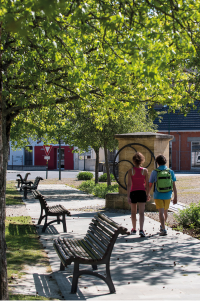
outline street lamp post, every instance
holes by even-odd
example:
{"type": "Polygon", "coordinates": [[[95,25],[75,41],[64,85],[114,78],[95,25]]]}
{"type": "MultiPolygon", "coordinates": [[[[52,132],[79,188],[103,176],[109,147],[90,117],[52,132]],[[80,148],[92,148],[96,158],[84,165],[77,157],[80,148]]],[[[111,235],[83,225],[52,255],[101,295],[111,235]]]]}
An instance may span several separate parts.
{"type": "Polygon", "coordinates": [[[61,180],[61,139],[59,139],[59,180],[61,180]]]}

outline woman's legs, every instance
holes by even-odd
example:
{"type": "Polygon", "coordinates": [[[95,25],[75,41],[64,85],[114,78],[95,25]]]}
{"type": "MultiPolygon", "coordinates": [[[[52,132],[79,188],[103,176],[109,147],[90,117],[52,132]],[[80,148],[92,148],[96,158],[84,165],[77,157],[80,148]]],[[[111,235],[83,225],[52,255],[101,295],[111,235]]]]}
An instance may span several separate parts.
{"type": "Polygon", "coordinates": [[[145,203],[138,203],[139,207],[139,216],[140,230],[143,230],[144,221],[144,217],[145,203]]]}
{"type": "Polygon", "coordinates": [[[133,230],[136,230],[136,219],[137,207],[137,203],[131,203],[131,216],[133,228],[133,230]]]}

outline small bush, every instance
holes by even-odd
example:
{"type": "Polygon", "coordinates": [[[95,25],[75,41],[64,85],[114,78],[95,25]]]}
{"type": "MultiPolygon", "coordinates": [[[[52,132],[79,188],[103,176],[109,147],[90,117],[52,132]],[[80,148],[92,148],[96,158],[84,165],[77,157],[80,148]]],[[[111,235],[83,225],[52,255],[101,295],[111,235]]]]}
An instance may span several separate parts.
{"type": "MultiPolygon", "coordinates": [[[[99,177],[99,182],[107,182],[107,173],[105,173],[103,174],[99,177]]],[[[110,177],[111,181],[115,181],[115,178],[113,174],[110,174],[110,177]]]]}
{"type": "Polygon", "coordinates": [[[79,172],[78,176],[77,174],[77,179],[80,180],[91,180],[93,178],[93,174],[90,172],[79,172]]]}
{"type": "Polygon", "coordinates": [[[118,184],[107,186],[108,185],[104,183],[96,184],[96,186],[94,181],[84,181],[79,187],[79,189],[86,192],[86,193],[93,194],[93,195],[101,198],[105,198],[105,195],[108,193],[114,192],[118,192],[118,184]]]}
{"type": "Polygon", "coordinates": [[[80,184],[78,188],[81,190],[86,192],[87,193],[92,194],[93,189],[95,185],[95,182],[93,180],[90,180],[86,181],[80,184]]]}
{"type": "Polygon", "coordinates": [[[174,214],[174,216],[179,225],[183,227],[184,228],[196,229],[200,229],[200,203],[198,204],[191,203],[188,207],[182,210],[178,210],[180,211],[176,214],[174,214]]]}

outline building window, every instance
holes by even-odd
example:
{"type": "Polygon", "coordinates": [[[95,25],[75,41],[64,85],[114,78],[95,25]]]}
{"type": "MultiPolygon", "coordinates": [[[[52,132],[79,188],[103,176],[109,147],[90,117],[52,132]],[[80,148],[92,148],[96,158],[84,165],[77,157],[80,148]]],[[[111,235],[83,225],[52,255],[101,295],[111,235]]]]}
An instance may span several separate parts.
{"type": "Polygon", "coordinates": [[[191,167],[196,168],[200,168],[200,142],[192,142],[191,158],[191,167]]]}
{"type": "Polygon", "coordinates": [[[25,159],[25,165],[32,166],[33,162],[33,150],[32,146],[28,146],[24,149],[25,159]]]}

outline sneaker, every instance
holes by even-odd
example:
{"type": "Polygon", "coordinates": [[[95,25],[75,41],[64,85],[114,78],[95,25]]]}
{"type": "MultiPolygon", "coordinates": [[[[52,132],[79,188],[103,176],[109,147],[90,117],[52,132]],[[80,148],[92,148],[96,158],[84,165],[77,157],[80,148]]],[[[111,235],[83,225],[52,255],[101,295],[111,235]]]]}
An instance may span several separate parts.
{"type": "Polygon", "coordinates": [[[163,229],[161,225],[160,226],[160,231],[164,230],[163,229]]]}
{"type": "Polygon", "coordinates": [[[131,234],[135,235],[136,234],[136,230],[133,230],[132,228],[131,233],[131,234]]]}
{"type": "Polygon", "coordinates": [[[167,235],[167,230],[163,229],[161,229],[160,234],[160,236],[163,236],[167,235]]]}
{"type": "Polygon", "coordinates": [[[140,229],[139,234],[141,237],[145,237],[145,234],[143,230],[141,230],[140,229]]]}

